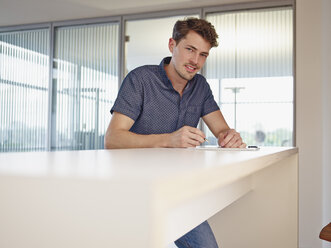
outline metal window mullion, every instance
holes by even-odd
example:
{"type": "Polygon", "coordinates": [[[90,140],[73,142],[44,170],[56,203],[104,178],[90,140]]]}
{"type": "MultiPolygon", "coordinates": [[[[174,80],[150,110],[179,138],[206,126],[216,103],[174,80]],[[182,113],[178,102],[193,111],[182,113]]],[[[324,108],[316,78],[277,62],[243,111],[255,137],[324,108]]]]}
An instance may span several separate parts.
{"type": "Polygon", "coordinates": [[[125,66],[126,68],[125,61],[125,24],[126,20],[122,17],[120,21],[120,23],[118,39],[119,44],[118,48],[118,52],[119,56],[118,63],[119,68],[118,73],[118,89],[119,89],[124,78],[125,72],[125,66]]]}
{"type": "Polygon", "coordinates": [[[54,32],[55,30],[52,24],[49,24],[48,31],[49,29],[49,51],[48,49],[49,57],[48,67],[49,69],[49,76],[48,81],[49,79],[48,86],[48,118],[46,134],[46,148],[47,152],[52,150],[53,139],[55,136],[55,125],[53,125],[54,120],[55,116],[52,115],[53,101],[53,89],[54,91],[53,84],[53,68],[54,50],[55,52],[54,45],[54,39],[55,37],[54,32]]]}
{"type": "MultiPolygon", "coordinates": [[[[76,61],[77,63],[76,80],[77,86],[76,84],[76,89],[75,100],[77,104],[76,109],[76,113],[75,115],[76,121],[75,125],[76,135],[74,136],[77,142],[75,148],[76,149],[80,149],[81,135],[82,137],[81,132],[82,133],[80,129],[81,123],[80,125],[81,117],[80,115],[81,111],[81,93],[82,85],[81,70],[82,66],[81,59],[80,61],[76,61]]],[[[82,54],[80,42],[83,40],[79,38],[80,32],[77,30],[74,31],[75,47],[75,53],[73,54],[82,54]]]]}
{"type": "MultiPolygon", "coordinates": [[[[15,127],[17,125],[19,130],[15,130],[15,138],[18,137],[18,143],[16,148],[15,151],[24,151],[24,144],[26,141],[26,136],[27,132],[24,128],[24,121],[26,124],[26,121],[27,115],[22,113],[27,113],[29,107],[25,104],[21,106],[25,108],[20,110],[18,110],[18,106],[23,102],[24,102],[27,97],[29,93],[29,89],[27,87],[26,92],[26,94],[24,94],[24,88],[19,87],[15,86],[17,87],[13,87],[14,91],[13,99],[14,99],[16,107],[15,111],[13,113],[19,121],[18,123],[15,123],[15,127]]],[[[26,37],[26,40],[29,40],[30,36],[26,33],[22,33],[24,34],[18,34],[14,36],[16,39],[15,44],[17,44],[20,49],[16,49],[15,57],[14,55],[13,58],[24,61],[24,62],[29,60],[29,56],[27,59],[24,59],[20,56],[24,54],[29,54],[23,50],[23,37],[27,36],[26,37]]],[[[26,79],[28,79],[27,75],[27,71],[25,67],[23,71],[21,69],[20,74],[26,79]]]]}
{"type": "MultiPolygon", "coordinates": [[[[33,119],[31,115],[30,120],[31,125],[32,123],[33,130],[30,134],[30,136],[28,142],[30,142],[31,146],[34,146],[33,150],[36,150],[36,146],[37,146],[36,142],[37,128],[38,130],[37,124],[38,122],[36,121],[38,120],[33,119]]],[[[32,36],[32,41],[31,45],[32,49],[34,52],[37,51],[37,45],[38,37],[38,33],[39,32],[35,31],[32,36]]],[[[32,53],[32,66],[34,66],[38,65],[37,54],[37,52],[36,53],[32,53]]],[[[31,107],[31,112],[32,112],[36,111],[37,115],[37,119],[38,119],[38,115],[41,114],[37,112],[37,105],[35,105],[33,110],[31,107]]],[[[34,71],[31,71],[30,74],[30,80],[34,78],[33,77],[34,71]]],[[[35,96],[34,91],[36,90],[32,89],[31,90],[31,96],[35,96]]]]}
{"type": "MultiPolygon", "coordinates": [[[[4,98],[4,93],[5,89],[0,86],[0,152],[4,151],[3,150],[3,144],[4,138],[3,140],[4,132],[4,122],[3,124],[4,119],[4,115],[5,111],[4,111],[2,102],[4,98]]],[[[1,64],[4,60],[3,51],[3,45],[4,44],[0,43],[0,55],[2,58],[0,61],[0,81],[2,81],[1,64]]],[[[0,37],[1,39],[1,35],[0,33],[0,37]]]]}
{"type": "Polygon", "coordinates": [[[297,134],[296,136],[296,120],[297,122],[296,115],[296,69],[296,3],[295,0],[292,9],[292,28],[293,26],[292,35],[293,39],[292,46],[292,61],[293,61],[292,65],[293,85],[293,124],[292,141],[292,145],[295,146],[296,146],[297,142],[296,141],[297,134]]]}

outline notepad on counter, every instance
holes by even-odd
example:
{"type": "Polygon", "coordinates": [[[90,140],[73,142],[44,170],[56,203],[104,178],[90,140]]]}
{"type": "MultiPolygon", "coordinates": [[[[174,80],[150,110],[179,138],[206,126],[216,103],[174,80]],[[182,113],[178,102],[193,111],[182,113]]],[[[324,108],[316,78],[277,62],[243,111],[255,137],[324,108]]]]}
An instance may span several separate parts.
{"type": "Polygon", "coordinates": [[[209,150],[227,151],[256,151],[260,149],[258,146],[248,146],[245,148],[225,148],[218,146],[200,146],[196,147],[196,149],[209,150]]]}

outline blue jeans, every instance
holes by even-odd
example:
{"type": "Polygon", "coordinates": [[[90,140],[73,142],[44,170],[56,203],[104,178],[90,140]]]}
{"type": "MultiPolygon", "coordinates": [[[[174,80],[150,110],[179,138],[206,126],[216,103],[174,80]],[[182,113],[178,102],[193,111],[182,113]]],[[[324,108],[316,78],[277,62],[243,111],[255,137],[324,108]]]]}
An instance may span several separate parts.
{"type": "Polygon", "coordinates": [[[207,221],[206,221],[201,224],[183,236],[174,242],[178,248],[218,248],[218,246],[216,240],[212,231],[207,221]]]}

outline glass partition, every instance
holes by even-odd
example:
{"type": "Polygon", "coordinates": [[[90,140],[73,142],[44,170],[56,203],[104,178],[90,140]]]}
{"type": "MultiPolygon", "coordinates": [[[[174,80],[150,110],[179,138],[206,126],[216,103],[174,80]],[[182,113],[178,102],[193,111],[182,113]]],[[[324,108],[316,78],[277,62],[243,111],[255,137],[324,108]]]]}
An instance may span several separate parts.
{"type": "MultiPolygon", "coordinates": [[[[214,95],[228,124],[239,131],[245,142],[251,145],[272,146],[293,146],[293,124],[293,15],[293,8],[270,8],[264,9],[208,14],[207,18],[215,27],[219,36],[219,47],[211,51],[210,55],[207,60],[205,74],[211,86],[214,95]]],[[[205,125],[206,134],[211,143],[216,144],[216,140],[205,125]]]]}
{"type": "Polygon", "coordinates": [[[0,152],[27,151],[45,150],[47,146],[48,109],[49,69],[49,29],[41,29],[39,30],[31,30],[0,33],[0,152]]]}
{"type": "Polygon", "coordinates": [[[169,17],[148,19],[138,20],[132,20],[126,21],[125,25],[126,29],[125,35],[126,39],[125,48],[125,74],[137,67],[148,64],[159,64],[163,58],[167,56],[171,56],[168,46],[169,39],[172,35],[172,30],[174,25],[177,20],[186,18],[187,17],[199,17],[196,15],[184,16],[173,16],[169,17]]]}
{"type": "Polygon", "coordinates": [[[60,150],[65,149],[99,149],[104,147],[104,135],[110,120],[110,109],[116,97],[118,90],[118,44],[119,24],[108,23],[108,24],[87,25],[57,28],[55,34],[54,72],[53,87],[53,128],[52,149],[60,150]]]}

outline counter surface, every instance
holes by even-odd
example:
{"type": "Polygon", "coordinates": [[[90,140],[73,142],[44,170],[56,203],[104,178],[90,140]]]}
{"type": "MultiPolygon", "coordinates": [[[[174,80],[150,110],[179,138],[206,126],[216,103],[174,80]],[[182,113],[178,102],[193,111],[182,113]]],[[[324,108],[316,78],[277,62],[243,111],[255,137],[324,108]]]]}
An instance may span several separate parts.
{"type": "Polygon", "coordinates": [[[8,248],[13,247],[71,247],[162,247],[174,240],[252,190],[254,186],[251,176],[264,168],[297,154],[297,148],[262,148],[257,151],[224,151],[205,149],[163,149],[138,149],[48,152],[16,153],[0,153],[0,246],[8,248]]]}

